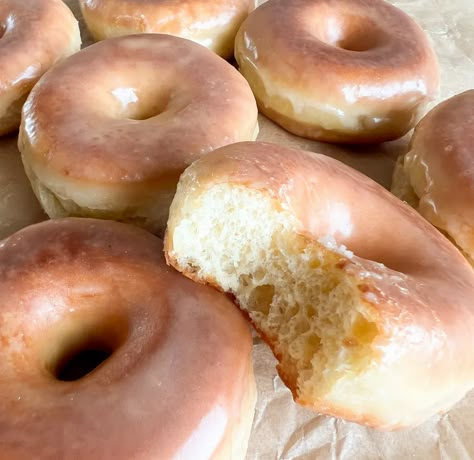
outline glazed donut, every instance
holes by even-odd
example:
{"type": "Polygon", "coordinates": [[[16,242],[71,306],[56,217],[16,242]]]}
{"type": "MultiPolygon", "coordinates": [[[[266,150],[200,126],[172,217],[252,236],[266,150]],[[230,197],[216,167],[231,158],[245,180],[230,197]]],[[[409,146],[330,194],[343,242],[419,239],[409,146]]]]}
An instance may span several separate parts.
{"type": "Polygon", "coordinates": [[[88,47],[54,68],[35,87],[24,106],[19,145],[26,171],[37,197],[50,217],[76,216],[105,218],[134,223],[157,233],[164,229],[171,200],[180,174],[194,160],[218,147],[238,141],[255,139],[258,131],[256,103],[247,82],[232,66],[205,48],[187,40],[167,35],[142,34],[107,40],[88,47]]]}
{"type": "Polygon", "coordinates": [[[474,90],[470,90],[453,97],[439,104],[424,117],[417,126],[412,137],[408,153],[400,157],[394,172],[392,192],[413,206],[424,217],[448,236],[461,250],[473,266],[474,263],[474,90]]]}
{"type": "Polygon", "coordinates": [[[411,129],[438,86],[438,67],[435,54],[421,28],[404,13],[383,0],[269,0],[249,15],[242,25],[236,38],[235,55],[241,71],[252,87],[261,111],[285,129],[297,135],[322,141],[344,143],[374,143],[398,138],[411,129]]]}
{"type": "Polygon", "coordinates": [[[21,109],[28,94],[41,76],[53,65],[58,61],[78,51],[81,45],[81,40],[78,24],[72,13],[61,0],[1,0],[0,6],[0,136],[19,128],[21,115],[21,109]]]}
{"type": "Polygon", "coordinates": [[[20,154],[17,147],[17,137],[13,135],[3,137],[0,142],[0,239],[6,238],[16,231],[26,226],[46,219],[48,217],[44,213],[33,192],[23,167],[20,154]]]}
{"type": "Polygon", "coordinates": [[[70,218],[42,223],[24,229],[3,241],[0,250],[0,340],[0,356],[2,379],[0,386],[0,442],[3,458],[12,460],[49,459],[150,459],[243,460],[254,413],[255,391],[251,359],[252,342],[249,327],[232,302],[210,288],[197,285],[167,267],[162,256],[162,243],[156,237],[136,227],[109,221],[70,218]]]}
{"type": "Polygon", "coordinates": [[[242,22],[255,7],[255,0],[183,0],[170,2],[166,0],[79,0],[82,13],[88,28],[95,40],[102,40],[108,38],[138,33],[162,33],[169,34],[192,40],[208,48],[225,58],[230,58],[233,54],[235,36],[242,22]]]}
{"type": "Polygon", "coordinates": [[[214,285],[233,296],[279,359],[278,372],[298,402],[320,412],[386,430],[419,424],[432,415],[448,409],[474,385],[474,304],[474,271],[452,244],[439,232],[412,209],[369,178],[334,159],[325,156],[263,143],[239,143],[219,149],[191,165],[182,175],[170,212],[165,247],[168,262],[194,280],[214,285]]]}

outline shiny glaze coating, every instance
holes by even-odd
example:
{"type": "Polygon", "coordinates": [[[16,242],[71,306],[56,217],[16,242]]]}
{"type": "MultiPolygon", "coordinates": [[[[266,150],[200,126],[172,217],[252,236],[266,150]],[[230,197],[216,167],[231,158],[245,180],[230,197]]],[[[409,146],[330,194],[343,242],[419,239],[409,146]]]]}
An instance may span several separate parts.
{"type": "Polygon", "coordinates": [[[251,363],[251,338],[248,325],[230,301],[212,289],[194,284],[166,266],[163,258],[161,241],[143,230],[119,223],[87,219],[63,219],[30,226],[3,241],[0,248],[0,357],[2,378],[0,382],[0,433],[1,457],[11,460],[29,459],[196,459],[243,460],[253,415],[255,392],[251,363]],[[58,362],[70,351],[91,343],[111,349],[112,355],[84,378],[73,381],[59,381],[53,375],[58,362]]]}
{"type": "Polygon", "coordinates": [[[80,50],[81,40],[78,24],[72,13],[61,0],[1,0],[0,6],[0,136],[18,128],[20,122],[22,106],[28,94],[41,76],[53,65],[58,61],[80,50]]]}
{"type": "Polygon", "coordinates": [[[425,218],[448,235],[461,249],[474,265],[474,90],[470,90],[453,97],[439,104],[422,119],[415,129],[408,152],[403,159],[403,173],[416,196],[415,207],[425,218]]]}
{"type": "Polygon", "coordinates": [[[191,165],[181,177],[177,195],[173,203],[165,241],[165,253],[173,254],[173,231],[180,221],[180,208],[192,213],[192,203],[208,188],[221,184],[230,184],[260,191],[274,200],[276,209],[290,213],[298,221],[296,232],[316,241],[334,240],[333,248],[344,246],[354,254],[341,251],[337,269],[356,280],[363,299],[375,318],[378,332],[372,343],[372,363],[355,384],[343,389],[337,387],[319,401],[299,401],[318,411],[384,429],[391,429],[418,424],[435,414],[448,409],[474,387],[474,271],[453,245],[414,210],[371,179],[332,158],[317,154],[264,143],[239,143],[219,149],[191,165]]]}
{"type": "Polygon", "coordinates": [[[87,25],[93,37],[97,40],[137,33],[163,33],[178,36],[192,40],[210,49],[225,58],[230,58],[233,54],[235,36],[242,22],[255,7],[255,0],[181,0],[177,1],[161,0],[79,0],[81,10],[87,25]]]}
{"type": "Polygon", "coordinates": [[[102,41],[81,51],[48,73],[33,90],[24,106],[19,145],[25,167],[36,193],[50,217],[78,216],[107,218],[132,222],[158,233],[165,227],[169,207],[180,173],[194,160],[221,146],[238,141],[254,139],[258,131],[256,103],[247,82],[233,67],[210,51],[188,40],[163,34],[142,34],[102,41]]]}
{"type": "Polygon", "coordinates": [[[301,136],[329,142],[358,143],[380,142],[400,137],[412,128],[438,87],[438,67],[436,57],[422,29],[407,15],[383,0],[269,0],[250,14],[241,27],[236,38],[235,55],[241,71],[250,83],[262,112],[287,130],[301,136]]]}

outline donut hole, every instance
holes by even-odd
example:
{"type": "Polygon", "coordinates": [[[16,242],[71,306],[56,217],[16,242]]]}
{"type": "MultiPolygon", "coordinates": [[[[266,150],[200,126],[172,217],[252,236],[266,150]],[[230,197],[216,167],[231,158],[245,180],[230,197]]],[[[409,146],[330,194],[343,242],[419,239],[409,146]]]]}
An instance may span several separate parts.
{"type": "Polygon", "coordinates": [[[127,113],[125,118],[136,121],[144,121],[155,117],[163,113],[166,109],[166,103],[162,103],[148,104],[138,104],[127,113]]]}
{"type": "Polygon", "coordinates": [[[56,371],[56,378],[61,381],[76,381],[87,375],[103,363],[106,359],[110,357],[113,352],[114,351],[105,346],[100,346],[88,344],[85,348],[75,353],[70,357],[66,358],[63,363],[61,363],[56,371]]]}
{"type": "Polygon", "coordinates": [[[137,121],[144,121],[155,117],[165,112],[170,99],[168,91],[155,91],[150,93],[133,88],[124,86],[113,89],[111,93],[117,106],[117,114],[119,118],[137,121]]]}
{"type": "Polygon", "coordinates": [[[2,39],[7,33],[9,31],[13,30],[15,26],[16,22],[15,16],[16,15],[10,14],[6,17],[0,18],[0,39],[2,39]]]}
{"type": "Polygon", "coordinates": [[[107,318],[95,323],[91,322],[63,325],[60,335],[49,339],[54,344],[46,365],[48,370],[55,379],[61,381],[76,381],[85,377],[103,365],[122,345],[128,335],[128,325],[125,318],[107,318]]]}
{"type": "Polygon", "coordinates": [[[2,39],[6,33],[7,29],[7,26],[6,21],[4,21],[0,20],[0,39],[2,39]]]}
{"type": "Polygon", "coordinates": [[[322,27],[322,31],[318,35],[321,40],[330,45],[347,51],[358,52],[365,52],[379,47],[384,41],[385,34],[374,22],[367,18],[350,15],[341,15],[339,16],[332,16],[327,19],[322,27]]]}
{"type": "Polygon", "coordinates": [[[336,46],[342,49],[349,51],[358,52],[362,52],[370,50],[376,48],[379,43],[379,36],[372,31],[352,30],[339,41],[336,46]]]}

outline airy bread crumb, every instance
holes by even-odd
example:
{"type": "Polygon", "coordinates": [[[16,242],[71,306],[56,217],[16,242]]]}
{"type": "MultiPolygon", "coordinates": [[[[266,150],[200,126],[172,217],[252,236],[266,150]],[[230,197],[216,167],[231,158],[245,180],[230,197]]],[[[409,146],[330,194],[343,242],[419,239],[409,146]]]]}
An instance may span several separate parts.
{"type": "Polygon", "coordinates": [[[200,196],[198,205],[188,215],[183,208],[178,224],[173,229],[173,250],[168,255],[176,266],[196,279],[205,280],[232,294],[280,360],[279,369],[280,375],[300,402],[311,404],[328,394],[335,383],[346,378],[357,379],[370,365],[372,355],[371,344],[378,331],[370,309],[364,300],[355,280],[340,269],[352,254],[344,248],[337,248],[329,241],[317,242],[302,235],[295,235],[296,222],[293,216],[282,210],[276,210],[271,199],[256,191],[239,186],[221,184],[212,187],[200,196]]]}

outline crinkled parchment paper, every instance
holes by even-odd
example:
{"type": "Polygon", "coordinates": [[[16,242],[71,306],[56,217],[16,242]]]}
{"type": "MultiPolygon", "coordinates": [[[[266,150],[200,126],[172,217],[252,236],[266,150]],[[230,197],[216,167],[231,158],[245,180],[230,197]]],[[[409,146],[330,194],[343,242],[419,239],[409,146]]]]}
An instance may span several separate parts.
{"type": "MultiPolygon", "coordinates": [[[[254,356],[259,398],[247,460],[373,460],[377,459],[398,460],[465,460],[474,458],[474,391],[447,414],[433,418],[418,428],[394,433],[383,433],[325,416],[319,416],[294,404],[290,394],[276,374],[274,358],[265,345],[257,339],[254,348],[254,356]]],[[[389,0],[416,19],[428,34],[435,48],[440,62],[442,82],[440,93],[433,104],[462,91],[474,87],[474,0],[389,0]]],[[[389,188],[395,158],[405,151],[409,136],[397,141],[374,147],[344,148],[301,139],[285,132],[262,116],[260,120],[261,131],[259,139],[319,152],[336,158],[359,170],[389,188]]],[[[12,137],[0,139],[0,237],[6,236],[17,229],[45,218],[32,194],[21,168],[20,159],[15,147],[16,139],[12,137]]],[[[80,20],[84,46],[91,43],[84,26],[76,0],[65,0],[80,20]]]]}

